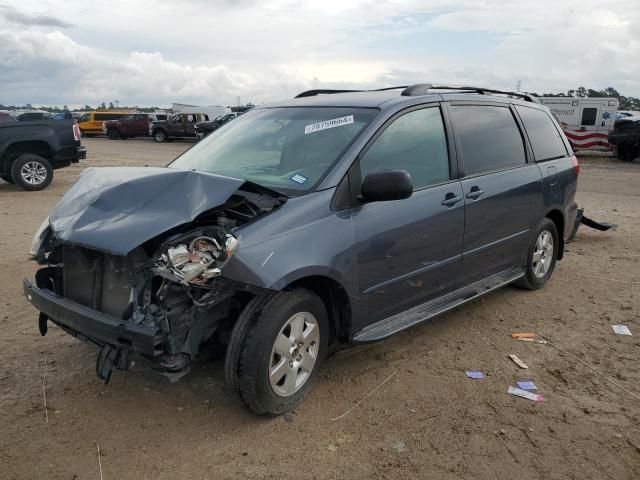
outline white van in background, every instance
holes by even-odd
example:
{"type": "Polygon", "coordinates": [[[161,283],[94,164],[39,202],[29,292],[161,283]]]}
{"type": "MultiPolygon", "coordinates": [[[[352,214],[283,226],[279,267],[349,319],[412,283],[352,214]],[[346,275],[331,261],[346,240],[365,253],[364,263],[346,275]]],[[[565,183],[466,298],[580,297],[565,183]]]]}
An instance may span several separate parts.
{"type": "Polygon", "coordinates": [[[575,150],[587,149],[592,150],[610,150],[611,146],[608,142],[608,134],[613,128],[616,117],[618,102],[615,98],[607,97],[587,97],[583,98],[563,97],[537,97],[540,103],[548,107],[559,119],[564,132],[575,150]]]}

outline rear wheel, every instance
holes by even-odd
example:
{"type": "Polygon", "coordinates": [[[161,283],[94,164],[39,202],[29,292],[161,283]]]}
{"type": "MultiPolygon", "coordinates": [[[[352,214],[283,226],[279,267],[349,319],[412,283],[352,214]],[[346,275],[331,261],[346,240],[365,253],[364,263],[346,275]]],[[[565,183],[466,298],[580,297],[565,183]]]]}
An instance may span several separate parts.
{"type": "Polygon", "coordinates": [[[167,134],[165,130],[161,129],[157,129],[153,131],[153,136],[156,142],[160,143],[168,141],[167,140],[167,134]]]}
{"type": "Polygon", "coordinates": [[[525,276],[516,282],[516,285],[529,289],[538,289],[543,287],[551,276],[554,270],[560,244],[557,229],[553,221],[545,217],[538,225],[527,253],[527,263],[525,269],[525,276]]]}
{"type": "Polygon", "coordinates": [[[329,332],[327,313],[322,300],[310,291],[301,289],[283,292],[272,296],[254,299],[245,309],[234,327],[228,347],[225,362],[225,373],[228,386],[250,409],[259,414],[281,414],[293,408],[303,400],[311,389],[312,382],[326,354],[329,332]]]}
{"type": "Polygon", "coordinates": [[[34,191],[44,189],[50,184],[53,178],[53,170],[49,161],[41,156],[33,154],[23,154],[14,160],[11,171],[14,182],[26,190],[34,191]]]}

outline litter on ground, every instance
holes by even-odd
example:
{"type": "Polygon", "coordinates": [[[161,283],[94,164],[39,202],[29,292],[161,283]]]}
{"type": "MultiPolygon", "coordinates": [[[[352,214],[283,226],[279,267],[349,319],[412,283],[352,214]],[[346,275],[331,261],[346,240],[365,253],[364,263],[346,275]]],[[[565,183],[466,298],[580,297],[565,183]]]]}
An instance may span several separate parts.
{"type": "Polygon", "coordinates": [[[466,371],[467,378],[468,377],[472,379],[484,379],[485,377],[482,371],[466,371]]]}
{"type": "Polygon", "coordinates": [[[533,390],[537,390],[537,388],[532,380],[521,380],[516,382],[518,386],[520,389],[529,391],[533,390]]]}
{"type": "Polygon", "coordinates": [[[536,334],[531,332],[526,332],[522,333],[513,333],[512,332],[511,337],[515,339],[530,338],[535,338],[536,336],[536,334]]]}
{"type": "Polygon", "coordinates": [[[509,358],[521,368],[524,369],[528,369],[528,366],[520,359],[516,355],[512,354],[508,356],[510,357],[509,358]]]}
{"type": "Polygon", "coordinates": [[[628,327],[625,325],[612,325],[613,330],[616,334],[621,335],[632,336],[632,334],[628,327]]]}
{"type": "Polygon", "coordinates": [[[530,400],[538,402],[544,401],[544,396],[518,388],[513,387],[509,386],[507,393],[512,395],[521,397],[530,400]]]}

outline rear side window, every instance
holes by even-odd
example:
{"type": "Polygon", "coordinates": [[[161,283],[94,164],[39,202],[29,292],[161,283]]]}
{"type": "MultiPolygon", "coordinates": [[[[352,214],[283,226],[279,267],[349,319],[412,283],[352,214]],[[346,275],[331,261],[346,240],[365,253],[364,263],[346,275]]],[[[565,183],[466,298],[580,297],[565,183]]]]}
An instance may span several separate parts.
{"type": "Polygon", "coordinates": [[[95,113],[94,116],[94,120],[97,121],[104,121],[121,119],[121,118],[125,116],[123,114],[107,113],[95,113]]]}
{"type": "Polygon", "coordinates": [[[527,164],[522,136],[509,107],[475,105],[451,106],[452,122],[461,146],[465,176],[527,164]]]}
{"type": "Polygon", "coordinates": [[[414,190],[444,182],[449,180],[449,168],[447,144],[440,108],[426,108],[407,113],[393,121],[375,141],[360,160],[361,178],[374,171],[399,169],[408,171],[413,181],[414,190]]]}
{"type": "Polygon", "coordinates": [[[532,108],[521,106],[515,106],[522,120],[533,150],[535,161],[541,161],[566,156],[567,152],[563,141],[558,130],[549,116],[544,111],[532,108]]]}
{"type": "Polygon", "coordinates": [[[581,121],[581,125],[586,126],[592,126],[596,124],[597,113],[598,109],[596,108],[583,108],[582,113],[581,121]]]}

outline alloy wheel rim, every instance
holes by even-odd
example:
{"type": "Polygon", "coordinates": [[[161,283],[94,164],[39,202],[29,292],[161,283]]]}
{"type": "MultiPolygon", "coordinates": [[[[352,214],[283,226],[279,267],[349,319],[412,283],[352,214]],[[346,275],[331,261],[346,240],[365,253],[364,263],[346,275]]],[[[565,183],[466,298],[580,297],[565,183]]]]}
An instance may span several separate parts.
{"type": "Polygon", "coordinates": [[[316,363],[319,349],[320,332],[318,322],[314,315],[308,312],[299,312],[290,317],[277,335],[272,350],[268,370],[269,381],[273,390],[278,396],[287,397],[292,395],[299,391],[308,379],[316,363]]]}
{"type": "Polygon", "coordinates": [[[34,161],[30,161],[23,165],[20,171],[21,178],[27,183],[31,185],[38,185],[42,183],[46,180],[47,176],[47,171],[45,166],[39,162],[34,161]]]}
{"type": "Polygon", "coordinates": [[[554,246],[553,235],[547,230],[543,230],[539,235],[536,241],[534,251],[532,258],[532,267],[534,275],[538,278],[543,278],[548,272],[551,266],[553,260],[554,246]]]}
{"type": "Polygon", "coordinates": [[[165,135],[164,132],[160,131],[158,132],[157,132],[155,136],[156,140],[163,140],[165,139],[165,135]]]}

